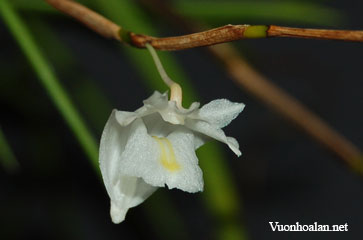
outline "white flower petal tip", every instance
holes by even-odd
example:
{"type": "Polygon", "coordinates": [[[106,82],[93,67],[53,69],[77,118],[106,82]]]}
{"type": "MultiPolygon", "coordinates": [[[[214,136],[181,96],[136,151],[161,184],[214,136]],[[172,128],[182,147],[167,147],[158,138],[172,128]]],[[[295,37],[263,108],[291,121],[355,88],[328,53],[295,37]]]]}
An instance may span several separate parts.
{"type": "Polygon", "coordinates": [[[121,126],[126,126],[128,125],[138,117],[137,114],[136,114],[133,112],[120,111],[114,110],[116,115],[115,114],[116,119],[121,126]]]}
{"type": "Polygon", "coordinates": [[[107,122],[101,138],[99,162],[106,189],[111,200],[110,214],[113,222],[118,223],[124,221],[127,211],[145,201],[157,188],[166,186],[170,189],[176,188],[191,193],[203,191],[204,185],[202,172],[199,166],[195,150],[201,146],[208,140],[212,138],[227,144],[237,156],[241,155],[238,142],[233,137],[227,137],[221,129],[235,119],[244,108],[244,104],[231,102],[225,99],[214,100],[199,109],[199,103],[194,103],[187,109],[182,108],[173,101],[168,101],[167,93],[154,92],[152,96],[145,100],[143,106],[134,112],[128,112],[114,110],[107,122]]]}
{"type": "Polygon", "coordinates": [[[111,202],[111,206],[110,211],[111,218],[113,223],[118,224],[124,221],[126,216],[126,214],[128,210],[128,208],[126,209],[117,207],[117,205],[111,202]]]}
{"type": "Polygon", "coordinates": [[[224,99],[219,99],[217,100],[211,101],[211,102],[203,106],[199,111],[199,116],[204,119],[220,128],[222,128],[226,126],[240,114],[243,110],[245,106],[245,104],[241,103],[236,103],[228,101],[230,100],[224,99]]]}
{"type": "Polygon", "coordinates": [[[228,143],[228,145],[233,152],[238,156],[236,157],[240,157],[242,154],[240,150],[239,149],[239,145],[236,139],[235,139],[231,137],[227,137],[228,143]]]}

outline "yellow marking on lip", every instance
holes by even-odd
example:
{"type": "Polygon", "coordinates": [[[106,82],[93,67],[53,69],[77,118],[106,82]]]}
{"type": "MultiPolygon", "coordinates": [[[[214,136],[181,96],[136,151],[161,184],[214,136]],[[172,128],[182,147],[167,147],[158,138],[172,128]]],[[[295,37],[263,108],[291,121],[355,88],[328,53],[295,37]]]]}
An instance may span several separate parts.
{"type": "Polygon", "coordinates": [[[159,138],[155,136],[152,137],[158,142],[161,152],[160,157],[160,161],[163,167],[170,171],[176,171],[180,169],[181,167],[177,161],[176,160],[175,154],[171,143],[167,138],[159,138]]]}

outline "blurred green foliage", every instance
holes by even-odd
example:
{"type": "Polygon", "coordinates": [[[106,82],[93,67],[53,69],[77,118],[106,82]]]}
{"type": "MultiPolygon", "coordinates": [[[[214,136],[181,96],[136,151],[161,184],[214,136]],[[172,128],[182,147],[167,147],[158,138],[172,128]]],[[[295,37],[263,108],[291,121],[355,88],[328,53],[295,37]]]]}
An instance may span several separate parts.
{"type": "Polygon", "coordinates": [[[2,129],[0,125],[0,163],[7,172],[12,173],[16,172],[19,168],[19,164],[10,146],[2,129]]]}
{"type": "Polygon", "coordinates": [[[54,103],[60,113],[74,133],[77,139],[90,159],[93,166],[98,170],[98,148],[96,143],[77,110],[75,108],[65,90],[57,78],[48,62],[44,56],[38,44],[34,41],[32,36],[26,25],[18,15],[10,3],[6,0],[2,0],[0,3],[0,8],[1,16],[16,40],[38,76],[41,83],[54,103]]]}
{"type": "Polygon", "coordinates": [[[175,2],[175,8],[180,13],[188,17],[198,20],[206,21],[215,24],[219,24],[222,22],[237,21],[241,24],[250,23],[256,23],[272,24],[276,22],[296,23],[301,24],[326,25],[334,25],[343,21],[342,13],[337,10],[330,8],[318,3],[303,1],[305,2],[289,1],[268,1],[263,2],[257,1],[191,1],[180,0],[175,2]]]}

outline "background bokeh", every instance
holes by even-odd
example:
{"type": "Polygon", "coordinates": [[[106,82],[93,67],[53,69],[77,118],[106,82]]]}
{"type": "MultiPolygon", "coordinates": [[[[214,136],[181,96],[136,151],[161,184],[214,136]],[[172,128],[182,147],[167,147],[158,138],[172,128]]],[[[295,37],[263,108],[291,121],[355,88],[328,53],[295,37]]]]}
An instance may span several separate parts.
{"type": "MultiPolygon", "coordinates": [[[[198,101],[204,104],[214,99],[223,98],[247,104],[244,112],[225,129],[227,135],[235,137],[240,144],[243,154],[239,159],[225,146],[219,143],[212,143],[213,155],[204,152],[199,159],[206,179],[206,193],[190,194],[177,190],[160,189],[143,204],[130,210],[124,223],[117,225],[113,224],[109,216],[109,199],[100,178],[72,132],[58,111],[5,24],[0,21],[1,46],[0,65],[0,127],[20,166],[14,171],[0,166],[0,239],[239,239],[242,235],[247,239],[363,239],[363,179],[350,170],[335,156],[235,83],[217,62],[201,48],[162,54],[161,58],[169,74],[175,81],[184,83],[189,91],[187,102],[198,101]],[[349,232],[331,233],[272,232],[268,221],[277,221],[284,224],[293,224],[298,221],[302,224],[348,224],[349,232]],[[212,157],[221,160],[216,166],[212,157]],[[220,184],[220,176],[227,180],[220,184]]],[[[154,90],[166,91],[149,56],[144,50],[136,50],[99,36],[68,17],[53,11],[41,1],[9,0],[25,23],[96,140],[100,139],[103,127],[112,109],[134,111],[154,90]]],[[[234,43],[242,55],[259,71],[273,82],[294,96],[359,147],[363,147],[362,79],[363,47],[358,43],[296,39],[264,39],[241,41],[234,43]]],[[[267,1],[261,2],[231,1],[239,7],[250,6],[252,10],[241,9],[236,15],[236,7],[222,8],[219,12],[212,9],[214,3],[222,4],[226,1],[188,1],[176,0],[167,2],[175,6],[177,11],[193,22],[201,22],[206,26],[220,26],[228,23],[275,24],[292,26],[355,29],[362,28],[362,5],[360,1],[267,1]]],[[[166,19],[147,10],[140,1],[122,0],[103,1],[84,0],[80,1],[130,30],[162,36],[178,35],[184,32],[168,24],[166,19]]]]}

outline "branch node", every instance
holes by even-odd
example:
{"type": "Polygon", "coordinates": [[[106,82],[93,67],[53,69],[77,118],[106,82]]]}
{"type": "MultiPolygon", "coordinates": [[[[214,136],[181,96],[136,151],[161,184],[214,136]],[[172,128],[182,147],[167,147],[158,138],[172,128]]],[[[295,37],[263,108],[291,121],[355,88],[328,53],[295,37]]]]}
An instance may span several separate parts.
{"type": "Polygon", "coordinates": [[[267,32],[269,28],[269,26],[267,25],[252,25],[247,27],[244,32],[244,37],[247,38],[266,38],[267,36],[267,32]]]}

